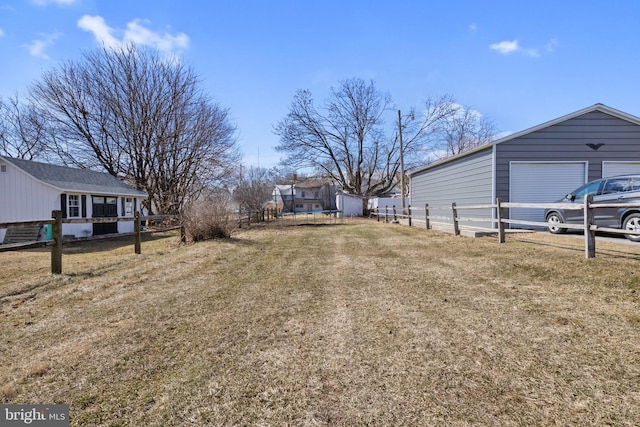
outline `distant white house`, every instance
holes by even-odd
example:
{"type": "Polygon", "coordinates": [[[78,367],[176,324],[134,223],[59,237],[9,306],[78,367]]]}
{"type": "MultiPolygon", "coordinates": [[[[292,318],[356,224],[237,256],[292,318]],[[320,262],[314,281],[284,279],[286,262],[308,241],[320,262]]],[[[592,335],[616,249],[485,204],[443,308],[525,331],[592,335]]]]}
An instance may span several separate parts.
{"type": "Polygon", "coordinates": [[[320,211],[337,210],[336,205],[336,187],[325,179],[306,178],[287,184],[276,185],[272,193],[272,198],[279,212],[288,213],[317,212],[320,211]]]}
{"type": "Polygon", "coordinates": [[[363,197],[350,194],[336,188],[336,186],[326,179],[320,179],[308,178],[303,180],[298,181],[287,184],[276,185],[272,193],[272,202],[277,208],[278,212],[289,213],[317,212],[322,211],[339,211],[338,217],[347,217],[362,216],[364,206],[363,197]]]}
{"type": "MultiPolygon", "coordinates": [[[[132,218],[136,210],[140,210],[142,201],[147,198],[147,194],[130,186],[109,174],[83,169],[78,169],[19,159],[0,156],[0,223],[46,220],[51,219],[53,210],[61,210],[63,218],[132,218]]],[[[133,232],[133,221],[115,221],[106,223],[63,224],[63,234],[78,237],[115,233],[133,232]]],[[[4,241],[7,229],[0,229],[0,244],[4,241]]]]}

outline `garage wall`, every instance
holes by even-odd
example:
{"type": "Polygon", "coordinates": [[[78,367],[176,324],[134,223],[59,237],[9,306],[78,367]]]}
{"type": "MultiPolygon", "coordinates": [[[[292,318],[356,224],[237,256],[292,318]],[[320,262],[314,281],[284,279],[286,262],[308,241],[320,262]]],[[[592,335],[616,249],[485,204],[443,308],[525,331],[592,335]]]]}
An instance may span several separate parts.
{"type": "Polygon", "coordinates": [[[485,149],[481,148],[445,161],[411,172],[411,203],[415,210],[416,218],[419,214],[424,219],[423,207],[426,202],[432,205],[450,205],[454,201],[459,204],[481,204],[494,203],[496,197],[509,202],[513,196],[521,202],[534,202],[517,186],[512,195],[512,164],[556,164],[561,167],[533,172],[527,179],[539,183],[540,195],[547,201],[557,200],[565,193],[588,181],[600,178],[605,175],[633,172],[640,173],[640,119],[596,103],[590,107],[499,140],[485,149]],[[585,173],[577,173],[572,166],[562,167],[564,165],[585,164],[585,173]],[[551,177],[553,182],[544,181],[551,177]]]}
{"type": "Polygon", "coordinates": [[[592,111],[584,114],[504,142],[496,145],[496,196],[508,201],[510,186],[510,163],[516,161],[532,162],[539,161],[572,161],[585,162],[589,165],[585,182],[602,178],[604,162],[640,162],[640,126],[600,111],[592,111]],[[586,144],[601,144],[596,151],[586,144]]]}
{"type": "MultiPolygon", "coordinates": [[[[436,210],[431,207],[437,206],[450,206],[453,201],[459,205],[478,204],[491,204],[493,196],[493,149],[489,148],[464,157],[420,172],[411,173],[411,205],[413,209],[413,215],[415,219],[424,221],[425,217],[424,207],[426,202],[430,206],[430,216],[451,216],[451,208],[436,210]]],[[[477,211],[464,211],[465,216],[492,219],[493,213],[490,209],[483,212],[477,211]]],[[[491,221],[485,223],[475,223],[467,225],[491,227],[491,221]]]]}

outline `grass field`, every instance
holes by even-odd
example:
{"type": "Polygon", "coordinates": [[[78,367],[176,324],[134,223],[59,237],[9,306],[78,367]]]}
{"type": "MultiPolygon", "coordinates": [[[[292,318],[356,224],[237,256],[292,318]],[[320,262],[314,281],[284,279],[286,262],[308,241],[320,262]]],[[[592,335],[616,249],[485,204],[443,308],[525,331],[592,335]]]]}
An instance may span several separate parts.
{"type": "Polygon", "coordinates": [[[69,403],[72,426],[199,426],[238,425],[277,426],[560,425],[565,426],[640,425],[640,247],[599,243],[596,259],[584,259],[582,240],[542,234],[509,235],[506,244],[499,245],[496,238],[471,239],[367,220],[353,220],[341,224],[243,230],[230,239],[180,247],[177,236],[169,234],[143,242],[142,255],[134,255],[131,243],[103,242],[67,247],[63,259],[63,275],[49,275],[49,253],[41,250],[0,253],[0,401],[4,403],[69,403]]]}

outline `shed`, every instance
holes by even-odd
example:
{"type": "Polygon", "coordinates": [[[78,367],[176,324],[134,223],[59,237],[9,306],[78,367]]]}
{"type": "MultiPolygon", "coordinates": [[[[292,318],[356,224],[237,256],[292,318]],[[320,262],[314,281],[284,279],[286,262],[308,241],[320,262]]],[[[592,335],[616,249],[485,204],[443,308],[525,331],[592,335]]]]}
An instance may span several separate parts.
{"type": "MultiPolygon", "coordinates": [[[[85,169],[80,169],[0,156],[0,223],[47,220],[51,218],[52,210],[61,210],[63,218],[114,218],[114,222],[63,224],[63,234],[78,237],[104,234],[133,232],[133,221],[117,221],[118,218],[132,218],[136,210],[140,210],[142,201],[147,198],[147,194],[134,188],[109,174],[85,169]]],[[[0,243],[4,241],[6,229],[0,229],[0,243]]]]}
{"type": "Polygon", "coordinates": [[[359,217],[363,216],[364,200],[364,196],[354,195],[340,190],[336,192],[336,207],[339,212],[338,215],[340,218],[359,217]]]}
{"type": "MultiPolygon", "coordinates": [[[[626,173],[640,173],[640,118],[600,104],[589,107],[544,123],[450,158],[433,163],[409,172],[412,205],[415,209],[414,217],[418,220],[425,218],[424,206],[450,206],[454,202],[459,205],[493,204],[497,197],[503,201],[527,203],[544,203],[557,201],[570,191],[587,182],[598,178],[626,173]]],[[[509,218],[529,221],[544,221],[542,209],[513,208],[508,212],[509,218]]],[[[492,209],[465,213],[469,216],[487,220],[472,225],[494,228],[492,209]]],[[[450,210],[430,209],[430,217],[447,216],[451,216],[450,210]]]]}

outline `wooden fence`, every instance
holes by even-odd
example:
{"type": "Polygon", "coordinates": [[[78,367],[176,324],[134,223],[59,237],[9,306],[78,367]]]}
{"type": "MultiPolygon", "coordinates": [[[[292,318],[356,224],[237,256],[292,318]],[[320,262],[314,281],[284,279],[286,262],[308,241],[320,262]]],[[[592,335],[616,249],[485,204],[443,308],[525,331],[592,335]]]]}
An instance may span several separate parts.
{"type": "MultiPolygon", "coordinates": [[[[450,210],[452,216],[446,219],[452,224],[455,236],[460,234],[460,223],[487,222],[497,225],[497,229],[488,229],[498,234],[499,243],[503,243],[507,240],[505,228],[506,224],[523,225],[548,228],[548,222],[516,220],[508,218],[505,214],[505,209],[514,208],[533,208],[540,209],[553,208],[577,210],[583,210],[583,222],[579,224],[558,223],[553,225],[561,228],[584,231],[585,241],[585,258],[595,258],[596,247],[595,232],[630,235],[640,235],[640,231],[601,227],[596,225],[594,219],[594,208],[640,208],[640,204],[619,203],[603,204],[593,204],[593,195],[586,195],[582,203],[529,203],[503,202],[496,198],[496,204],[458,205],[454,202],[449,206],[430,206],[425,203],[424,210],[425,228],[431,229],[431,222],[430,209],[450,210]],[[492,218],[483,218],[465,217],[461,215],[461,211],[483,209],[493,210],[492,218]]],[[[386,205],[383,210],[377,209],[373,210],[371,216],[377,217],[378,221],[397,222],[401,219],[407,219],[411,227],[412,219],[416,219],[416,209],[410,206],[403,213],[394,206],[390,208],[386,205]]]]}
{"type": "MultiPolygon", "coordinates": [[[[0,223],[0,229],[14,227],[37,227],[47,225],[52,227],[51,239],[24,243],[0,245],[0,252],[14,251],[43,246],[51,246],[51,273],[56,274],[62,274],[62,249],[65,242],[61,224],[70,223],[83,223],[134,222],[134,233],[123,233],[68,239],[65,243],[134,236],[134,253],[141,254],[142,221],[161,221],[178,218],[175,216],[158,215],[142,217],[136,210],[134,217],[124,218],[119,217],[109,218],[89,218],[63,219],[61,211],[52,211],[52,219],[46,220],[0,223]]],[[[290,214],[284,214],[271,210],[266,209],[258,212],[238,212],[238,226],[242,227],[245,223],[248,227],[253,223],[277,220],[281,221],[285,218],[292,220],[293,224],[309,221],[309,216],[313,217],[311,222],[316,223],[316,214],[321,216],[319,222],[336,222],[339,211],[334,210],[326,211],[302,212],[290,214]]],[[[185,231],[183,226],[179,225],[174,228],[181,228],[181,241],[185,241],[185,231]]]]}
{"type": "MultiPolygon", "coordinates": [[[[54,274],[62,274],[62,249],[65,242],[63,238],[62,227],[62,223],[95,223],[118,222],[134,222],[134,233],[122,233],[80,238],[65,241],[70,242],[97,240],[111,238],[117,238],[134,235],[134,250],[135,254],[141,254],[141,245],[142,221],[162,221],[177,218],[174,216],[163,216],[161,215],[141,217],[138,211],[134,212],[134,217],[124,218],[119,217],[115,218],[93,218],[71,219],[63,219],[61,211],[52,211],[52,219],[47,220],[5,223],[0,223],[0,228],[19,227],[28,227],[48,225],[52,226],[51,240],[37,241],[19,244],[0,245],[0,252],[20,250],[28,248],[51,245],[51,272],[54,274]]],[[[181,239],[184,239],[184,230],[181,226],[181,239]]]]}

